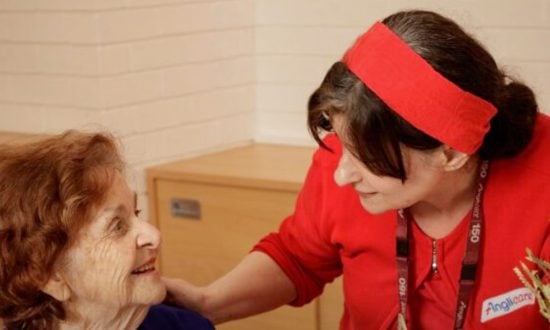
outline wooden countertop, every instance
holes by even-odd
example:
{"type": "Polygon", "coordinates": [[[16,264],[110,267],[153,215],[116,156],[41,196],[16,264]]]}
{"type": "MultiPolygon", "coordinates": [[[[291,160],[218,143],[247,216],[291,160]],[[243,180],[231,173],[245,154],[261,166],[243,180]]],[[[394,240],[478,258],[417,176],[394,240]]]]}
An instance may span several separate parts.
{"type": "Polygon", "coordinates": [[[258,188],[267,188],[281,190],[298,191],[303,182],[314,152],[316,148],[283,145],[263,144],[253,144],[244,147],[240,147],[195,158],[178,161],[152,167],[147,170],[149,180],[165,179],[240,186],[258,188]]]}
{"type": "Polygon", "coordinates": [[[46,137],[48,135],[43,134],[39,134],[27,133],[16,132],[0,131],[0,144],[8,143],[11,144],[18,144],[32,142],[38,140],[38,139],[46,137]]]}

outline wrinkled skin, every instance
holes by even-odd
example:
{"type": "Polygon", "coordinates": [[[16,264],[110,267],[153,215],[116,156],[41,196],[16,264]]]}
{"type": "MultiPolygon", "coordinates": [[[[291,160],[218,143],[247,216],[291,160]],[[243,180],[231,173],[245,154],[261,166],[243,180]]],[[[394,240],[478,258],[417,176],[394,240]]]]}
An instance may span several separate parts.
{"type": "Polygon", "coordinates": [[[69,319],[59,325],[61,329],[79,328],[98,329],[127,329],[137,327],[146,315],[149,307],[162,301],[166,293],[165,287],[155,266],[160,240],[159,231],[147,222],[140,220],[137,216],[135,193],[131,191],[122,175],[117,173],[112,187],[103,205],[98,208],[96,215],[92,222],[80,232],[77,242],[64,256],[59,275],[63,280],[69,293],[68,299],[64,303],[69,319]],[[135,273],[140,268],[148,271],[135,273]]]}

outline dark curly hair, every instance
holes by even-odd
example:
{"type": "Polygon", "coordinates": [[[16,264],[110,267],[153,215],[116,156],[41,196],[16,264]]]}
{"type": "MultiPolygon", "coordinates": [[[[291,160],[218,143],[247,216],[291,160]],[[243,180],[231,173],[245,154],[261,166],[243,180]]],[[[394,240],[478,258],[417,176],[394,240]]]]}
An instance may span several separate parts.
{"type": "MultiPolygon", "coordinates": [[[[514,82],[501,71],[492,57],[484,47],[453,21],[436,13],[426,11],[414,10],[395,13],[384,19],[383,23],[395,33],[437,71],[449,80],[463,89],[494,104],[499,110],[490,122],[491,128],[486,135],[478,153],[482,159],[493,159],[513,157],[526,147],[531,138],[538,107],[533,93],[530,88],[518,82],[514,82]]],[[[400,145],[420,150],[428,150],[441,146],[441,142],[425,134],[411,125],[392,110],[352,72],[341,62],[336,62],[329,70],[320,86],[310,97],[308,107],[308,124],[310,132],[318,143],[325,148],[321,138],[322,131],[331,130],[330,116],[337,113],[344,114],[351,151],[375,174],[389,176],[406,180],[406,175],[400,145]]]]}
{"type": "Polygon", "coordinates": [[[30,144],[0,146],[0,317],[8,329],[52,329],[57,320],[62,320],[66,317],[64,308],[60,302],[41,291],[53,272],[55,263],[71,245],[79,230],[90,222],[92,209],[102,202],[108,189],[111,185],[114,171],[123,171],[124,165],[114,140],[109,134],[91,134],[69,131],[61,135],[55,136],[30,144]]]}

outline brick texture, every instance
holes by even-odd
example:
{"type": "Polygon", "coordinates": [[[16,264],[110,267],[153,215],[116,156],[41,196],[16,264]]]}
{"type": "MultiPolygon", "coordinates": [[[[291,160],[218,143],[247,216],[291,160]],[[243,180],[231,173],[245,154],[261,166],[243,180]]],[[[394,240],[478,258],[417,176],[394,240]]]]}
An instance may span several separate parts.
{"type": "Polygon", "coordinates": [[[550,113],[550,46],[550,3],[546,0],[414,0],[351,0],[344,3],[333,0],[64,0],[5,0],[0,2],[0,130],[55,133],[70,128],[112,131],[121,139],[142,206],[146,197],[143,170],[152,164],[196,155],[255,141],[300,144],[313,144],[306,130],[305,114],[308,97],[319,84],[330,65],[338,59],[359,34],[374,22],[398,10],[416,8],[435,10],[452,17],[487,46],[504,70],[527,83],[536,91],[541,110],[550,113]]]}

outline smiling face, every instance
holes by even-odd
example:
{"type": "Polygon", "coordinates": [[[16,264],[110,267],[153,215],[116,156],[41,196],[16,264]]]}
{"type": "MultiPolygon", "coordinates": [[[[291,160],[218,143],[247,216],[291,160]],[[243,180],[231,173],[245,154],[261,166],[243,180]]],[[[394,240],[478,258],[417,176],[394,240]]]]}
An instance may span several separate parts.
{"type": "Polygon", "coordinates": [[[431,199],[443,177],[444,171],[442,167],[438,165],[438,158],[439,153],[415,150],[410,148],[402,147],[405,166],[408,178],[403,183],[399,178],[375,175],[349,150],[349,144],[346,138],[346,125],[344,116],[340,114],[331,117],[331,123],[335,133],[339,136],[343,146],[343,152],[337,168],[334,173],[335,182],[341,186],[350,184],[357,191],[363,208],[373,214],[379,214],[392,209],[406,208],[425,200],[431,199]]]}
{"type": "Polygon", "coordinates": [[[91,223],[81,230],[75,244],[67,252],[63,258],[61,275],[70,291],[70,297],[67,302],[69,309],[71,303],[109,307],[116,309],[140,305],[152,305],[160,302],[164,299],[166,292],[155,263],[158,253],[160,238],[158,230],[148,223],[137,217],[135,193],[131,191],[122,175],[116,171],[111,189],[107,194],[103,204],[99,206],[91,223]]]}

